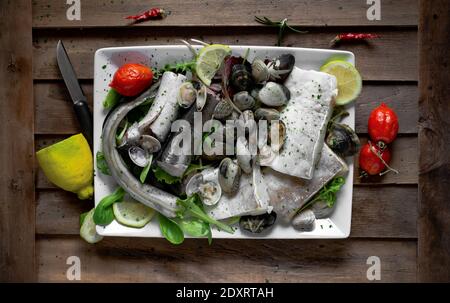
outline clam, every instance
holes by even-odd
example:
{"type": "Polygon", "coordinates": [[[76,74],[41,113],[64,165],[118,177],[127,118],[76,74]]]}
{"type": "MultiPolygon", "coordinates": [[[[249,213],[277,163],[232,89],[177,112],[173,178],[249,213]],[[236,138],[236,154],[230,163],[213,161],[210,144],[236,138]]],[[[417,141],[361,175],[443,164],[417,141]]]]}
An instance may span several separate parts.
{"type": "Polygon", "coordinates": [[[153,153],[158,152],[161,148],[161,144],[158,139],[154,138],[153,136],[147,135],[142,135],[139,141],[139,145],[145,150],[149,153],[153,153]]]}
{"type": "Polygon", "coordinates": [[[236,64],[232,67],[231,76],[231,85],[238,91],[250,90],[253,86],[254,83],[252,75],[249,69],[246,65],[242,64],[236,64]]]}
{"type": "Polygon", "coordinates": [[[197,91],[194,86],[191,82],[186,82],[181,85],[179,92],[177,96],[177,101],[180,107],[184,108],[188,108],[196,101],[197,97],[197,91]]]}
{"type": "Polygon", "coordinates": [[[149,162],[150,154],[144,149],[140,147],[136,146],[131,146],[128,150],[128,154],[131,161],[136,165],[140,167],[145,167],[147,166],[149,162]]]}
{"type": "Polygon", "coordinates": [[[270,77],[269,70],[269,69],[264,61],[260,58],[255,58],[252,63],[252,75],[256,83],[262,83],[268,81],[270,77]]]}
{"type": "Polygon", "coordinates": [[[345,124],[333,123],[330,128],[329,133],[326,139],[326,142],[329,147],[338,154],[344,157],[353,155],[358,152],[360,145],[360,141],[357,135],[354,130],[345,124]]]}
{"type": "Polygon", "coordinates": [[[218,179],[220,186],[224,192],[232,194],[238,192],[241,173],[241,169],[232,159],[228,158],[224,158],[221,162],[219,166],[218,179]]]}
{"type": "Polygon", "coordinates": [[[269,62],[267,65],[269,72],[269,77],[270,81],[275,81],[284,82],[289,75],[292,71],[294,67],[295,63],[295,57],[291,54],[283,54],[269,62]]]}
{"type": "Polygon", "coordinates": [[[303,231],[312,231],[314,228],[315,219],[316,219],[314,212],[310,209],[306,209],[295,216],[292,222],[293,226],[297,229],[303,231]]]}
{"type": "Polygon", "coordinates": [[[230,103],[225,100],[220,100],[222,101],[219,101],[214,110],[214,118],[219,119],[223,119],[230,115],[233,111],[233,107],[230,104],[230,103]]]}
{"type": "Polygon", "coordinates": [[[202,111],[206,103],[208,93],[207,92],[207,88],[205,85],[201,85],[198,91],[197,92],[196,99],[196,103],[197,111],[202,111]]]}
{"type": "Polygon", "coordinates": [[[215,205],[220,200],[222,193],[221,187],[218,182],[216,178],[203,174],[206,172],[202,172],[196,174],[191,177],[186,186],[186,194],[189,196],[195,193],[197,193],[202,201],[206,205],[215,205]]]}
{"type": "Polygon", "coordinates": [[[236,142],[236,156],[239,166],[246,174],[250,174],[252,171],[252,156],[249,150],[247,140],[243,137],[239,137],[236,142]]]}
{"type": "Polygon", "coordinates": [[[258,100],[267,106],[276,107],[284,105],[289,101],[290,97],[290,91],[283,85],[273,82],[267,82],[262,89],[258,92],[258,100]]]}
{"type": "Polygon", "coordinates": [[[234,104],[242,111],[250,109],[255,105],[255,99],[246,91],[241,91],[234,95],[233,100],[234,104]]]}
{"type": "Polygon", "coordinates": [[[333,207],[329,207],[327,203],[319,200],[319,201],[316,202],[312,204],[311,209],[314,212],[316,219],[328,218],[333,213],[334,209],[334,204],[333,207]]]}
{"type": "Polygon", "coordinates": [[[279,120],[280,118],[280,114],[278,110],[270,108],[259,108],[254,112],[256,120],[265,120],[269,121],[274,120],[279,120]]]}
{"type": "Polygon", "coordinates": [[[271,213],[266,213],[261,215],[253,216],[242,216],[239,221],[239,224],[241,228],[252,233],[261,233],[262,231],[267,229],[274,225],[275,222],[277,217],[276,213],[272,211],[271,213]]]}

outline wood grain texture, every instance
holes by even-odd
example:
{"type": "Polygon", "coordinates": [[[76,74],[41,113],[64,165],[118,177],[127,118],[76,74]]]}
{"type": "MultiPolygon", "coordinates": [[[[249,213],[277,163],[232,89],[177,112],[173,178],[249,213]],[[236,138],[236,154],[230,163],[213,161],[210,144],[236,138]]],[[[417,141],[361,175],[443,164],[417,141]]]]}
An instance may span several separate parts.
{"type": "MultiPolygon", "coordinates": [[[[261,28],[257,30],[248,27],[232,28],[219,27],[215,28],[185,28],[181,31],[173,28],[155,28],[150,31],[146,28],[118,28],[113,31],[106,29],[72,30],[58,31],[38,30],[34,38],[34,79],[59,79],[60,75],[56,64],[55,53],[56,44],[59,39],[63,40],[79,79],[92,79],[94,54],[97,49],[105,47],[118,46],[155,45],[180,44],[179,39],[197,38],[209,42],[246,45],[275,45],[277,29],[269,28],[261,28]]],[[[394,30],[390,29],[380,29],[370,31],[381,35],[380,39],[373,40],[369,43],[350,43],[339,45],[336,49],[352,51],[356,57],[356,65],[364,80],[386,80],[417,81],[417,31],[413,29],[394,30]]],[[[283,45],[298,47],[323,48],[329,48],[329,42],[340,31],[335,29],[323,28],[319,29],[312,29],[306,34],[287,34],[283,45]]]]}
{"type": "Polygon", "coordinates": [[[107,238],[95,245],[90,245],[77,237],[47,237],[38,239],[38,266],[39,282],[66,282],[66,259],[70,256],[79,256],[81,263],[81,282],[312,282],[367,282],[366,273],[369,267],[366,263],[368,256],[379,256],[381,261],[381,282],[416,282],[416,241],[380,240],[250,240],[216,240],[210,247],[205,240],[188,240],[180,246],[174,246],[163,239],[155,239],[107,238]]]}
{"type": "Polygon", "coordinates": [[[1,169],[0,180],[0,281],[5,282],[35,281],[35,218],[33,164],[34,154],[33,133],[34,127],[33,102],[31,9],[31,2],[26,0],[18,1],[0,1],[0,26],[1,30],[0,39],[0,120],[2,124],[0,131],[0,136],[3,141],[0,147],[0,165],[1,169]],[[17,18],[17,11],[20,11],[20,18],[17,18]]]}
{"type": "MultiPolygon", "coordinates": [[[[384,186],[374,187],[358,186],[354,187],[351,237],[357,237],[406,238],[416,238],[417,202],[417,185],[409,186],[384,186]]],[[[37,234],[60,234],[79,234],[79,215],[93,207],[93,201],[79,201],[74,194],[68,193],[61,190],[37,190],[36,230],[37,234]]]]}
{"type": "Polygon", "coordinates": [[[439,0],[427,1],[423,0],[419,2],[421,7],[420,28],[420,74],[419,135],[419,211],[418,232],[419,236],[418,249],[418,276],[420,281],[427,282],[450,282],[450,159],[449,155],[450,135],[450,104],[448,100],[450,93],[448,82],[450,75],[450,59],[448,53],[450,46],[450,2],[446,0],[439,0]]]}
{"type": "Polygon", "coordinates": [[[267,16],[274,20],[289,19],[289,23],[293,25],[312,26],[380,26],[392,25],[397,26],[417,26],[417,0],[398,0],[382,1],[381,10],[381,20],[371,21],[366,18],[368,6],[365,1],[357,0],[340,0],[336,1],[314,0],[301,1],[295,0],[212,0],[158,0],[149,2],[144,0],[124,1],[94,0],[81,2],[81,21],[69,21],[66,16],[66,12],[69,7],[65,1],[53,0],[33,0],[33,24],[34,28],[99,27],[124,26],[131,24],[124,17],[128,15],[134,15],[147,10],[151,7],[161,7],[171,12],[165,20],[146,22],[138,25],[146,27],[171,26],[183,27],[190,26],[257,26],[253,19],[255,15],[260,16],[267,16]]]}

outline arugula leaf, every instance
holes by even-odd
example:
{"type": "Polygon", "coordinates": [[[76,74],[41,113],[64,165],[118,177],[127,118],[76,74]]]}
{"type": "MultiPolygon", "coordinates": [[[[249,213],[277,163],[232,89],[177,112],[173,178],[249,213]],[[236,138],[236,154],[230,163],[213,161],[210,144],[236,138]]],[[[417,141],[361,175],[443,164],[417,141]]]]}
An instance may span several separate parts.
{"type": "Polygon", "coordinates": [[[104,99],[103,104],[104,108],[110,109],[117,105],[120,100],[121,96],[120,94],[113,89],[111,88],[108,92],[106,98],[104,99]]]}
{"type": "Polygon", "coordinates": [[[99,151],[96,154],[96,161],[97,169],[101,172],[106,175],[110,175],[110,171],[105,159],[103,152],[99,151]]]}
{"type": "Polygon", "coordinates": [[[183,200],[181,199],[177,199],[177,204],[181,207],[177,214],[179,218],[183,219],[184,216],[189,215],[210,224],[215,225],[220,229],[232,234],[234,233],[234,229],[229,226],[208,216],[201,207],[197,204],[200,200],[199,196],[196,193],[187,198],[183,200]]]}
{"type": "Polygon", "coordinates": [[[140,176],[140,180],[142,184],[145,182],[147,176],[151,166],[152,162],[153,155],[151,155],[148,163],[147,166],[145,166],[141,172],[140,176]]]}
{"type": "Polygon", "coordinates": [[[182,230],[175,221],[172,220],[160,214],[158,214],[160,229],[164,237],[171,243],[176,245],[181,244],[184,240],[184,235],[182,230]]]}
{"type": "Polygon", "coordinates": [[[155,68],[154,75],[154,80],[159,79],[159,78],[163,73],[167,71],[171,71],[177,73],[184,73],[188,71],[192,71],[194,70],[196,65],[196,61],[194,59],[193,61],[174,63],[176,64],[166,64],[162,69],[156,70],[155,68]]]}
{"type": "Polygon", "coordinates": [[[313,199],[306,203],[298,212],[300,212],[309,207],[313,204],[318,201],[322,201],[326,202],[326,203],[329,208],[333,207],[336,201],[336,194],[341,188],[345,183],[345,178],[341,177],[338,177],[334,178],[319,191],[313,198],[313,199]]]}
{"type": "Polygon", "coordinates": [[[161,168],[158,166],[152,169],[152,170],[156,178],[159,182],[163,182],[170,185],[173,184],[178,183],[182,180],[181,179],[180,177],[175,177],[169,174],[161,168]]]}
{"type": "Polygon", "coordinates": [[[203,165],[200,163],[191,163],[186,170],[183,175],[184,176],[186,176],[195,171],[203,170],[212,167],[209,165],[203,165]]]}
{"type": "Polygon", "coordinates": [[[114,219],[114,215],[112,205],[117,202],[121,202],[123,199],[125,194],[125,190],[119,186],[112,194],[107,196],[102,199],[95,209],[94,213],[93,218],[95,224],[105,226],[110,224],[114,219]]]}

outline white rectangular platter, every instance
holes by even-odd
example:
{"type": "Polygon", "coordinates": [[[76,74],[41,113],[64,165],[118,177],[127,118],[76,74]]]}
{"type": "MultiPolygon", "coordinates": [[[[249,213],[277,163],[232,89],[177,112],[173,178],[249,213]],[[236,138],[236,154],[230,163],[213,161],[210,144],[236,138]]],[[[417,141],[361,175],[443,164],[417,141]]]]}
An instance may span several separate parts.
{"type": "MultiPolygon", "coordinates": [[[[192,55],[185,45],[177,46],[147,46],[103,48],[96,51],[94,67],[94,154],[101,149],[101,139],[102,125],[107,113],[103,108],[102,103],[109,89],[109,84],[115,71],[123,64],[132,62],[144,64],[154,68],[162,68],[165,64],[191,60],[192,55]]],[[[352,204],[353,176],[353,156],[345,159],[349,167],[349,172],[346,178],[346,183],[338,194],[335,210],[330,218],[317,220],[313,231],[301,232],[296,230],[290,225],[284,225],[278,222],[271,228],[260,234],[251,234],[237,229],[233,235],[213,229],[213,238],[254,239],[307,239],[330,238],[347,238],[350,233],[352,204]]],[[[292,53],[296,59],[296,66],[304,69],[319,70],[322,65],[331,58],[338,58],[354,64],[355,58],[352,52],[319,49],[254,46],[231,46],[234,55],[243,55],[250,48],[248,58],[251,63],[254,57],[272,58],[284,53],[292,53]]],[[[97,226],[97,231],[100,235],[107,236],[142,237],[162,237],[156,217],[143,228],[137,229],[124,226],[114,221],[106,227],[97,226]]],[[[113,192],[117,185],[112,177],[104,175],[100,172],[95,172],[95,206],[105,196],[113,192]]],[[[343,122],[354,128],[355,124],[355,109],[353,104],[347,108],[349,115],[343,122]]],[[[194,48],[200,49],[200,45],[194,48]]]]}

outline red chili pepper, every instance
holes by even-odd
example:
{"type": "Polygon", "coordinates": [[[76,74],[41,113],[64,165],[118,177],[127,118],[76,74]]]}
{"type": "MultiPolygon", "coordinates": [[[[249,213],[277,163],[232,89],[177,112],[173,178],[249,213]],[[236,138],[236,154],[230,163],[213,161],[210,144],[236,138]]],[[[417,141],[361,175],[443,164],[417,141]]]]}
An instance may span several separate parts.
{"type": "Polygon", "coordinates": [[[166,17],[167,15],[166,11],[164,9],[160,8],[153,8],[149,10],[137,15],[132,15],[125,18],[128,19],[132,19],[136,21],[136,22],[140,22],[148,20],[157,19],[161,19],[166,17]]]}
{"type": "Polygon", "coordinates": [[[380,36],[376,34],[366,33],[346,33],[342,34],[338,34],[331,42],[331,45],[333,45],[341,41],[360,41],[370,39],[379,38],[380,36]]]}

